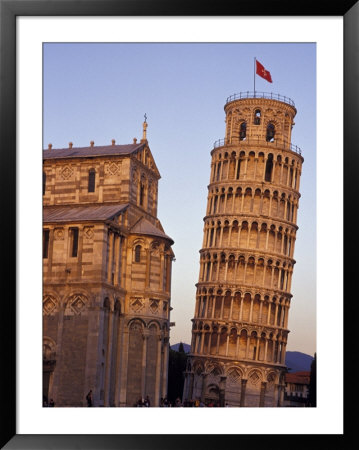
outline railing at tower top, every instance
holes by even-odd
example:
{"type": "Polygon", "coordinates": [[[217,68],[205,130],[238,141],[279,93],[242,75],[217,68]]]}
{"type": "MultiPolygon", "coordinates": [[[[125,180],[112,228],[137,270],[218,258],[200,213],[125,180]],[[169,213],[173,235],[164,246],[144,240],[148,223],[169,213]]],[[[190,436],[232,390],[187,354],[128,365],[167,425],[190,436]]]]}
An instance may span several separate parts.
{"type": "Polygon", "coordinates": [[[260,98],[276,100],[286,103],[294,107],[295,107],[294,101],[292,100],[288,97],[273,93],[253,91],[246,91],[244,92],[236,93],[228,97],[226,101],[226,104],[235,100],[250,98],[260,98]]]}
{"type": "Polygon", "coordinates": [[[285,150],[289,150],[294,152],[302,156],[302,151],[299,147],[288,142],[284,140],[274,139],[274,141],[272,142],[265,141],[263,138],[246,138],[242,140],[238,138],[233,138],[231,139],[220,139],[214,142],[213,146],[214,150],[216,148],[234,144],[234,145],[247,146],[254,146],[252,145],[260,146],[264,146],[270,148],[277,148],[285,150]]]}

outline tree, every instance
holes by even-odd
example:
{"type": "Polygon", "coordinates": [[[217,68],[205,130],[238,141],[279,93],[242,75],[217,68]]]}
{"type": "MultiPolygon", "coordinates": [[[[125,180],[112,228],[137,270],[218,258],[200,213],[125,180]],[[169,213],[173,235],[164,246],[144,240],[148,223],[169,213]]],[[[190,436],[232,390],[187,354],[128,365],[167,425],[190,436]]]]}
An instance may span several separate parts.
{"type": "Polygon", "coordinates": [[[170,349],[169,358],[168,383],[168,394],[167,396],[169,401],[174,404],[174,403],[178,397],[182,399],[184,383],[184,372],[186,368],[187,356],[184,350],[184,347],[182,343],[180,343],[178,351],[170,349]]]}
{"type": "Polygon", "coordinates": [[[310,378],[309,391],[309,406],[314,407],[316,407],[316,354],[315,352],[314,357],[314,358],[311,364],[310,378]]]}

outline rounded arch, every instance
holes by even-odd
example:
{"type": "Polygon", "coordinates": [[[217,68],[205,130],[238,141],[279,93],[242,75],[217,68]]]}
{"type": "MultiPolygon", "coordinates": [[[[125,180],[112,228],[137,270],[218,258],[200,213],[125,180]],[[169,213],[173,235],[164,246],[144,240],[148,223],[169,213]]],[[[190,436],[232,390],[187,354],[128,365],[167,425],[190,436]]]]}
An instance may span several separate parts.
{"type": "Polygon", "coordinates": [[[159,321],[154,319],[153,319],[149,321],[147,325],[147,328],[150,329],[151,327],[155,327],[157,332],[160,332],[161,330],[161,325],[159,321]]]}
{"type": "Polygon", "coordinates": [[[135,318],[131,318],[127,323],[127,328],[130,330],[138,330],[140,329],[142,333],[146,327],[146,323],[145,322],[142,318],[136,317],[135,318]]]}
{"type": "Polygon", "coordinates": [[[43,360],[54,360],[56,357],[56,343],[53,339],[48,336],[43,336],[43,360]]]}

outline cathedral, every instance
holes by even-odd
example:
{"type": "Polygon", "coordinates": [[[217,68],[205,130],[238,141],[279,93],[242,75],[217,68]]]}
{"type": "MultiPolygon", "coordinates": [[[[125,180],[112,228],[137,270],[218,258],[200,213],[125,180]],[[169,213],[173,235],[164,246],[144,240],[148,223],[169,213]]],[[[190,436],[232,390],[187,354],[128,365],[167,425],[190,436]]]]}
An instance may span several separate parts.
{"type": "Polygon", "coordinates": [[[296,110],[293,100],[280,95],[257,92],[245,92],[230,96],[225,103],[226,130],[224,138],[214,143],[211,153],[211,168],[202,247],[200,251],[200,271],[197,285],[195,310],[192,322],[192,335],[191,350],[186,372],[183,399],[193,399],[222,406],[253,407],[274,407],[283,406],[286,344],[288,339],[288,315],[292,298],[291,285],[294,263],[294,250],[297,228],[297,214],[300,196],[299,186],[303,160],[300,149],[291,143],[291,134],[296,110]]]}
{"type": "Polygon", "coordinates": [[[158,186],[160,175],[149,147],[146,135],[147,123],[145,119],[142,140],[119,146],[113,139],[110,145],[96,146],[92,140],[89,147],[76,147],[69,143],[68,148],[54,149],[51,144],[43,152],[43,396],[46,401],[54,400],[56,406],[73,407],[87,406],[86,395],[92,390],[92,406],[132,407],[141,398],[149,398],[152,406],[159,406],[160,399],[167,395],[170,319],[171,266],[175,256],[171,247],[174,242],[165,232],[157,216],[158,186]]]}

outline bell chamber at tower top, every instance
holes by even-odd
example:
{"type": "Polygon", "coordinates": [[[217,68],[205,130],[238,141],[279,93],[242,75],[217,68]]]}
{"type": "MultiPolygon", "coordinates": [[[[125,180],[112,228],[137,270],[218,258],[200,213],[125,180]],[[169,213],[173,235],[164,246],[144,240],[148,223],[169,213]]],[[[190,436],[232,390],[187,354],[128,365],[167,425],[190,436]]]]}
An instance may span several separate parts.
{"type": "Polygon", "coordinates": [[[228,98],[224,108],[226,116],[226,126],[225,139],[215,142],[214,147],[235,144],[233,145],[243,144],[273,146],[277,146],[302,154],[299,148],[291,144],[291,132],[294,125],[294,118],[296,114],[296,109],[292,100],[287,97],[281,96],[277,94],[257,92],[247,92],[232,95],[228,98]]]}

